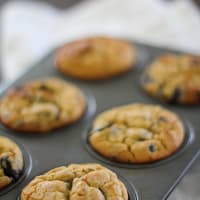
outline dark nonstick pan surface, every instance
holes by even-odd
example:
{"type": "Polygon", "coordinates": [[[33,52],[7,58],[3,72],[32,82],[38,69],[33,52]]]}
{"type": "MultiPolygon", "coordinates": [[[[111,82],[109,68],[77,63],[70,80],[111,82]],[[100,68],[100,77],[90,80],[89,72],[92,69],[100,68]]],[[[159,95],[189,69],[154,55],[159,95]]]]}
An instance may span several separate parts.
{"type": "Polygon", "coordinates": [[[81,88],[85,94],[88,100],[88,106],[87,111],[82,119],[75,123],[67,127],[56,130],[44,135],[34,134],[26,134],[12,131],[0,124],[0,134],[11,138],[20,145],[24,154],[25,168],[24,174],[18,182],[0,191],[0,199],[5,200],[12,200],[17,199],[22,189],[33,177],[58,166],[74,163],[97,163],[101,164],[117,173],[119,177],[126,185],[129,193],[130,200],[161,200],[166,199],[170,193],[174,188],[197,157],[199,153],[200,141],[200,125],[199,121],[200,113],[200,106],[189,106],[171,105],[163,103],[147,95],[143,90],[141,86],[141,73],[144,67],[153,61],[154,58],[163,53],[180,53],[171,50],[139,44],[135,44],[137,51],[137,63],[135,68],[127,74],[108,80],[91,82],[77,80],[64,76],[57,71],[54,66],[54,60],[55,50],[45,57],[36,65],[23,75],[16,81],[1,91],[1,98],[10,87],[19,85],[24,82],[45,77],[55,76],[71,82],[81,88]],[[101,112],[112,107],[135,102],[157,104],[161,105],[170,110],[176,113],[180,116],[184,123],[186,131],[186,138],[184,143],[177,153],[170,157],[152,164],[137,165],[125,164],[120,164],[103,158],[91,149],[87,139],[88,135],[88,131],[95,116],[101,112]]]}

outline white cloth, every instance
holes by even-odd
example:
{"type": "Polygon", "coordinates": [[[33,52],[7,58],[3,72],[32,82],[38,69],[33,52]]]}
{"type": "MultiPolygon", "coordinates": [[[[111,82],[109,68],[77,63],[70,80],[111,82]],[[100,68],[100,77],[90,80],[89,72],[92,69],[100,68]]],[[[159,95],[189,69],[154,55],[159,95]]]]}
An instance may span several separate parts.
{"type": "MultiPolygon", "coordinates": [[[[2,52],[3,74],[6,81],[14,79],[30,66],[52,49],[62,43],[80,37],[96,34],[104,34],[123,37],[156,45],[174,48],[196,53],[200,54],[200,17],[197,9],[190,0],[177,0],[171,3],[166,1],[156,0],[89,0],[65,11],[61,11],[53,8],[43,3],[30,2],[24,1],[17,1],[9,3],[4,7],[2,15],[2,27],[3,25],[2,39],[3,45],[2,52]]],[[[200,200],[199,184],[200,176],[200,160],[198,162],[173,193],[169,200],[200,200]]]]}
{"type": "Polygon", "coordinates": [[[2,36],[3,48],[2,52],[3,56],[3,73],[6,80],[11,80],[18,76],[21,72],[48,52],[51,48],[70,40],[87,35],[100,34],[106,34],[128,38],[152,44],[172,47],[178,49],[183,49],[192,52],[200,53],[200,17],[196,7],[192,4],[190,0],[177,0],[172,3],[159,0],[91,0],[85,2],[66,11],[59,11],[45,4],[27,1],[17,1],[9,3],[3,8],[3,32],[2,36]]]}

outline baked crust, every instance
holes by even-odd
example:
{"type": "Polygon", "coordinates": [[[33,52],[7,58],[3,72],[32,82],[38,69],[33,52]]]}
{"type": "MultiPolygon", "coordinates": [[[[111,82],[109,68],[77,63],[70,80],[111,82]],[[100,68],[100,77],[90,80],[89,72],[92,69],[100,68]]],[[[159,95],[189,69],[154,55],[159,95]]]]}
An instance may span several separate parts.
{"type": "Polygon", "coordinates": [[[135,54],[135,50],[133,46],[127,42],[117,39],[105,37],[92,37],[90,38],[86,38],[75,41],[67,44],[58,50],[55,61],[56,68],[64,74],[80,79],[87,80],[95,80],[111,78],[111,77],[119,75],[129,70],[134,66],[136,58],[135,54]]]}
{"type": "Polygon", "coordinates": [[[0,136],[0,189],[1,189],[7,186],[13,182],[18,180],[22,173],[23,169],[24,162],[23,161],[23,156],[21,151],[17,145],[14,142],[7,138],[3,136],[0,136]]]}
{"type": "Polygon", "coordinates": [[[178,117],[173,113],[161,107],[157,106],[141,104],[130,104],[111,109],[100,114],[94,121],[90,132],[89,141],[94,150],[103,156],[109,159],[124,163],[148,163],[168,157],[180,147],[184,140],[184,128],[178,117]]]}
{"type": "Polygon", "coordinates": [[[146,91],[151,95],[157,98],[170,103],[189,104],[200,104],[200,56],[184,55],[180,55],[166,54],[156,59],[145,71],[143,75],[143,86],[146,91]]]}
{"type": "Polygon", "coordinates": [[[7,94],[2,100],[0,104],[0,118],[2,123],[8,127],[15,130],[19,131],[39,133],[42,132],[47,132],[53,129],[68,125],[78,120],[83,114],[86,108],[86,101],[84,96],[82,92],[75,86],[71,84],[60,79],[54,78],[48,78],[46,79],[38,80],[27,83],[20,87],[10,90],[7,94]]]}
{"type": "Polygon", "coordinates": [[[116,174],[104,167],[100,165],[96,164],[71,164],[73,165],[59,167],[51,170],[43,175],[34,178],[23,190],[21,196],[21,200],[106,200],[128,200],[128,196],[127,191],[123,183],[117,178],[116,174]]]}

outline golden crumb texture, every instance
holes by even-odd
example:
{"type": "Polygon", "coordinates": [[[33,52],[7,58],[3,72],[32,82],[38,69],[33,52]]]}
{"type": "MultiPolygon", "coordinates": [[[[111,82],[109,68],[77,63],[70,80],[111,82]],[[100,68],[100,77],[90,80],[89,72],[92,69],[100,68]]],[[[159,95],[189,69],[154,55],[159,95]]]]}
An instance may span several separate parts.
{"type": "Polygon", "coordinates": [[[143,86],[146,92],[152,96],[164,101],[171,103],[175,103],[187,105],[196,104],[200,104],[200,56],[187,55],[183,55],[165,54],[156,59],[151,65],[147,67],[143,74],[143,86]]]}
{"type": "Polygon", "coordinates": [[[181,145],[183,143],[185,134],[183,125],[177,115],[159,106],[144,104],[130,104],[111,109],[100,114],[94,121],[89,136],[89,140],[90,144],[94,150],[104,157],[112,160],[124,163],[150,163],[167,157],[174,153],[181,145]]]}
{"type": "Polygon", "coordinates": [[[116,174],[104,167],[98,164],[70,164],[72,165],[59,167],[51,170],[43,175],[35,177],[23,190],[21,194],[21,200],[128,200],[128,196],[127,191],[123,183],[117,178],[116,174]]]}
{"type": "Polygon", "coordinates": [[[45,79],[37,80],[26,83],[24,85],[11,89],[2,99],[0,105],[0,119],[3,124],[12,129],[19,131],[31,132],[36,133],[47,132],[53,129],[68,125],[78,120],[83,114],[86,108],[86,100],[81,90],[72,84],[60,79],[56,78],[47,78],[45,79]]]}
{"type": "Polygon", "coordinates": [[[130,44],[126,41],[114,38],[104,37],[92,37],[90,38],[86,38],[71,42],[65,45],[57,51],[55,62],[56,68],[60,71],[65,74],[79,79],[88,80],[94,80],[105,79],[122,74],[133,68],[136,60],[136,56],[135,49],[132,44],[130,44]]]}
{"type": "Polygon", "coordinates": [[[18,180],[22,174],[24,165],[22,152],[21,151],[17,144],[8,138],[3,136],[0,136],[0,189],[1,189],[18,180]]]}

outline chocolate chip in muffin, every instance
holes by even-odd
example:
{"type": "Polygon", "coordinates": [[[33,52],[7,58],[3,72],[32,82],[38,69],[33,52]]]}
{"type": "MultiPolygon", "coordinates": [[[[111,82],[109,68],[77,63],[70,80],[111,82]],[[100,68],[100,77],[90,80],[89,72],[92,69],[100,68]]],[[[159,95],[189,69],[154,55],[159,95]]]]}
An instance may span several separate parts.
{"type": "Polygon", "coordinates": [[[39,89],[43,91],[54,92],[54,90],[46,85],[45,83],[41,83],[39,87],[39,89]]]}
{"type": "Polygon", "coordinates": [[[22,173],[22,170],[14,170],[12,167],[12,165],[8,158],[9,157],[4,157],[0,159],[0,168],[3,169],[5,175],[13,179],[13,181],[15,181],[19,178],[22,173]]]}
{"type": "Polygon", "coordinates": [[[155,145],[151,144],[148,146],[148,150],[153,153],[154,152],[158,149],[157,148],[155,145]]]}
{"type": "Polygon", "coordinates": [[[175,103],[179,102],[180,98],[182,94],[181,89],[180,88],[176,88],[173,93],[169,101],[171,103],[175,103]]]}

